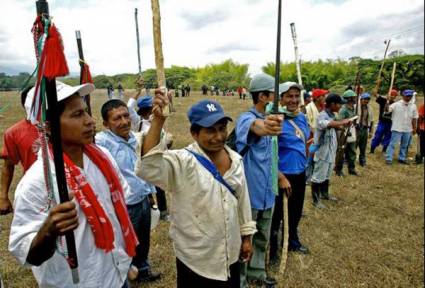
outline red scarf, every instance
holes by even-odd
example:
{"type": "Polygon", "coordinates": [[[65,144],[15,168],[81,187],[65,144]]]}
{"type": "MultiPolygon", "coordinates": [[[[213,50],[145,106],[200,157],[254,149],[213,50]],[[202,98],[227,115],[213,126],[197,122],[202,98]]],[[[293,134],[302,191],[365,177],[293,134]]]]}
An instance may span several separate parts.
{"type": "MultiPolygon", "coordinates": [[[[114,234],[112,225],[107,215],[99,203],[95,194],[92,188],[80,170],[65,153],[63,155],[67,185],[75,194],[75,196],[82,210],[85,215],[94,235],[96,247],[109,253],[114,247],[114,234]]],[[[94,163],[102,173],[106,180],[110,189],[111,197],[115,212],[119,221],[126,247],[127,254],[131,257],[135,256],[135,249],[138,244],[138,240],[128,215],[127,209],[124,200],[124,192],[118,177],[112,164],[108,158],[99,148],[92,144],[84,146],[84,152],[94,163]]]]}

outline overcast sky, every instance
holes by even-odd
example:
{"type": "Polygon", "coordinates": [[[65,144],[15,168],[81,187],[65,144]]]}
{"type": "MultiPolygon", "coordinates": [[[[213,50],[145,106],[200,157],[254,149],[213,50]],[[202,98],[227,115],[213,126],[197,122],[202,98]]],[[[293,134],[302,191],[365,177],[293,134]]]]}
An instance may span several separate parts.
{"type": "MultiPolygon", "coordinates": [[[[294,61],[294,52],[289,23],[294,22],[297,30],[300,53],[303,60],[349,58],[353,56],[372,58],[382,58],[385,47],[384,39],[392,38],[390,50],[401,49],[408,53],[424,53],[424,0],[283,0],[282,45],[282,62],[294,61]]],[[[239,63],[250,64],[250,73],[258,73],[267,62],[274,62],[276,41],[277,0],[160,0],[162,21],[162,36],[165,66],[175,65],[192,67],[203,66],[210,63],[218,63],[230,58],[239,63]]],[[[139,8],[139,26],[141,41],[142,69],[155,68],[152,29],[152,14],[149,0],[49,0],[50,12],[64,39],[65,51],[71,73],[79,72],[75,30],[81,30],[85,56],[93,74],[138,73],[137,59],[134,8],[139,8]]],[[[31,72],[36,67],[31,29],[35,16],[35,1],[19,0],[0,0],[0,72],[15,74],[20,71],[31,72]]]]}

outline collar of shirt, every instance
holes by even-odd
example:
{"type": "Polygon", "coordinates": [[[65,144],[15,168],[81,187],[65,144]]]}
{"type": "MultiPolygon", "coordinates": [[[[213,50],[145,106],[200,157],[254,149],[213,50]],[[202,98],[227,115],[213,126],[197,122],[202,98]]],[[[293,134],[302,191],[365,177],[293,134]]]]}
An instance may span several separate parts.
{"type": "Polygon", "coordinates": [[[265,114],[261,113],[256,110],[255,106],[254,106],[250,109],[250,113],[251,111],[256,117],[261,119],[265,119],[265,114]]]}
{"type": "Polygon", "coordinates": [[[108,150],[114,158],[117,163],[122,174],[127,181],[130,187],[130,193],[125,193],[125,200],[127,205],[133,205],[139,203],[148,195],[156,192],[155,187],[142,179],[135,174],[135,164],[138,157],[137,153],[138,142],[134,133],[130,131],[130,137],[128,141],[109,130],[106,130],[96,135],[96,140],[99,145],[102,146],[108,150]]]}

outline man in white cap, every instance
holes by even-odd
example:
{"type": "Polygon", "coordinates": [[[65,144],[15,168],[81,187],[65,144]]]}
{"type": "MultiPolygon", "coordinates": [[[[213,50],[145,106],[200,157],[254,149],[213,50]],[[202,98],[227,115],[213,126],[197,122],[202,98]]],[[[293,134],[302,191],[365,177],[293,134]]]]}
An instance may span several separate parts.
{"type": "Polygon", "coordinates": [[[257,222],[257,228],[258,232],[253,236],[253,246],[254,252],[253,257],[249,263],[244,263],[241,269],[241,287],[247,287],[247,282],[256,282],[261,285],[276,285],[276,280],[266,275],[266,253],[269,240],[273,209],[275,201],[275,194],[273,190],[272,169],[272,136],[281,134],[281,128],[282,120],[281,116],[273,115],[266,116],[266,106],[273,101],[275,95],[274,88],[274,78],[269,75],[263,74],[259,74],[254,76],[250,83],[249,90],[252,97],[254,106],[248,111],[240,115],[236,125],[236,147],[238,151],[243,157],[245,171],[251,203],[253,220],[257,222]]]}
{"type": "MultiPolygon", "coordinates": [[[[4,139],[3,150],[0,157],[4,160],[2,171],[0,194],[0,215],[5,215],[12,212],[12,205],[8,195],[11,183],[13,179],[15,166],[19,163],[21,163],[25,173],[37,159],[38,142],[37,141],[39,135],[38,130],[28,119],[23,119],[7,129],[4,134],[4,139]]],[[[21,104],[26,110],[28,116],[29,110],[25,107],[25,102],[28,92],[31,88],[30,86],[21,93],[21,104]]]]}
{"type": "MultiPolygon", "coordinates": [[[[93,144],[93,138],[95,131],[95,123],[92,117],[88,114],[82,98],[94,90],[94,85],[88,84],[72,87],[56,81],[58,101],[57,110],[59,116],[66,182],[70,193],[71,200],[60,204],[59,197],[55,191],[49,194],[46,188],[43,158],[39,157],[18,184],[15,194],[15,212],[11,227],[9,242],[9,250],[20,263],[31,266],[34,275],[39,287],[126,287],[126,281],[131,259],[135,254],[135,248],[138,243],[124,203],[124,195],[129,193],[129,188],[112,156],[105,150],[93,144]],[[79,265],[79,284],[73,283],[66,256],[67,252],[63,235],[70,231],[74,232],[79,265]]],[[[29,92],[27,102],[31,104],[34,90],[29,92]]],[[[56,186],[54,172],[52,170],[53,186],[56,186]]],[[[50,159],[50,168],[54,167],[52,159],[50,159]]],[[[50,122],[50,110],[46,115],[50,122]]]]}

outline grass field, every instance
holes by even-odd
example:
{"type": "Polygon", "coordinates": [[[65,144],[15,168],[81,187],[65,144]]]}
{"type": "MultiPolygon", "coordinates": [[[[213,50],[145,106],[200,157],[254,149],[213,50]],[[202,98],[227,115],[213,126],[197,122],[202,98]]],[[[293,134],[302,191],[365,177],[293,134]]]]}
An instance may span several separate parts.
{"type": "MultiPolygon", "coordinates": [[[[312,209],[310,188],[307,188],[304,213],[300,226],[300,235],[304,244],[310,248],[311,254],[306,256],[290,253],[286,273],[282,275],[277,275],[277,267],[271,267],[270,273],[279,280],[279,287],[423,287],[424,267],[424,165],[405,166],[394,164],[391,168],[385,165],[382,152],[378,148],[376,153],[368,156],[367,168],[357,168],[362,177],[348,176],[343,178],[333,177],[331,181],[331,192],[341,200],[334,204],[326,204],[328,208],[323,210],[312,209]]],[[[154,284],[145,284],[140,287],[175,287],[175,259],[171,243],[168,236],[168,224],[162,222],[152,235],[150,258],[153,269],[162,272],[162,279],[154,284]]],[[[0,217],[0,272],[6,287],[37,287],[29,269],[20,267],[7,250],[9,227],[13,216],[0,217]]],[[[174,98],[176,111],[167,122],[167,129],[175,135],[174,148],[180,148],[191,142],[186,112],[190,105],[202,98],[198,93],[190,97],[174,98]]],[[[0,106],[10,103],[7,110],[1,113],[6,117],[0,120],[0,137],[5,129],[23,117],[24,113],[20,105],[18,93],[4,92],[0,94],[0,106]]],[[[236,119],[239,114],[251,105],[251,100],[240,100],[236,97],[224,97],[215,97],[223,106],[226,112],[236,119]]],[[[92,96],[93,109],[97,122],[97,129],[101,130],[100,106],[106,99],[106,92],[98,90],[92,96]]],[[[22,173],[20,166],[16,171],[12,187],[12,194],[22,173]]],[[[409,152],[409,157],[413,157],[416,152],[414,143],[409,152]]],[[[376,104],[372,104],[376,111],[376,104]]]]}

